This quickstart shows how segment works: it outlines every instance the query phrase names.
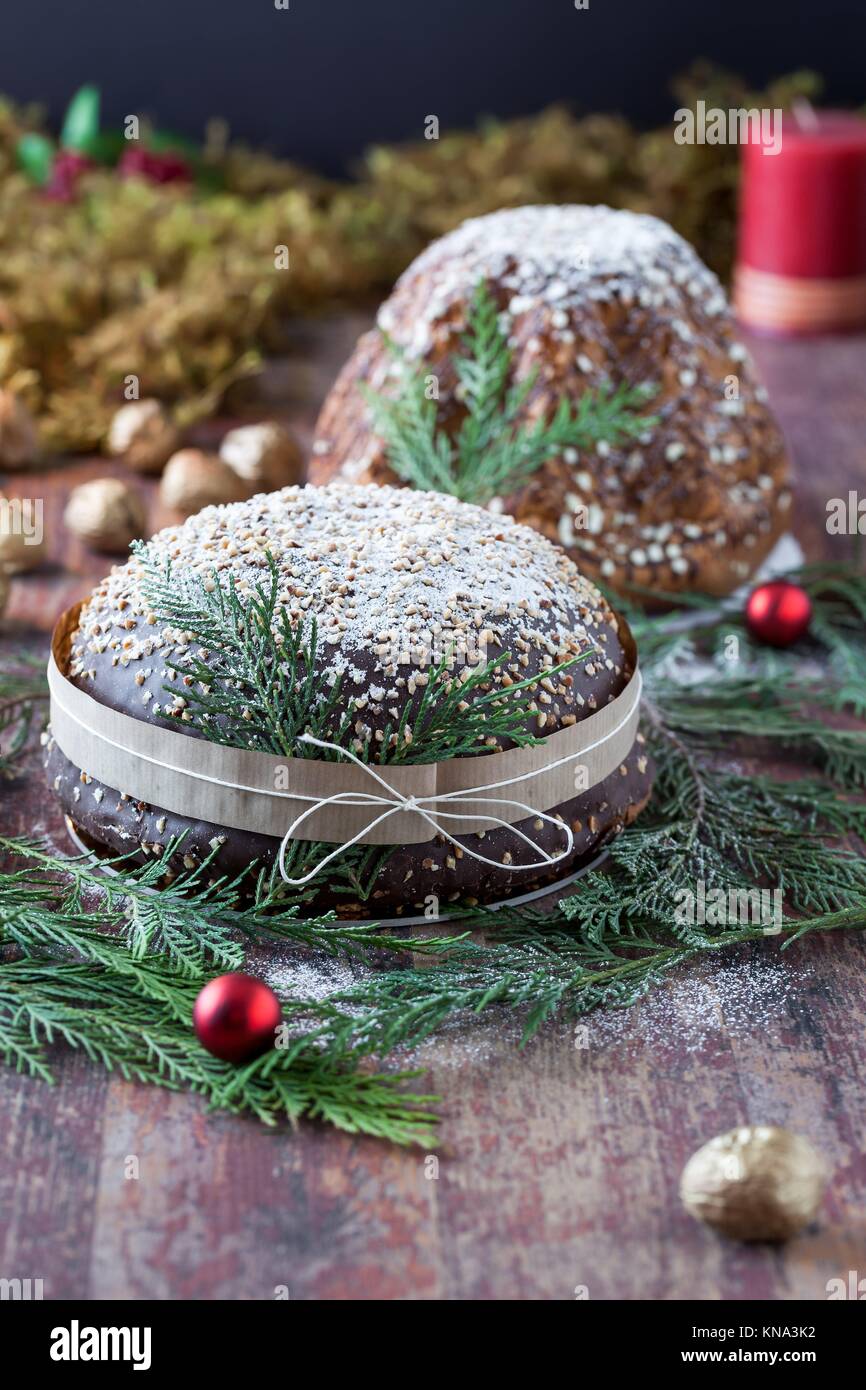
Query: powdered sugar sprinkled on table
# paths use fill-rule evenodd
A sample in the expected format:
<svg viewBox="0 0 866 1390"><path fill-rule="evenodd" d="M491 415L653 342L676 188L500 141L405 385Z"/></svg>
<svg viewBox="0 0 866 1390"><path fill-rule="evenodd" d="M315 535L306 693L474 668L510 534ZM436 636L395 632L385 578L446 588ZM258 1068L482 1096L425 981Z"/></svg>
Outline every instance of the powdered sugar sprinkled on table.
<svg viewBox="0 0 866 1390"><path fill-rule="evenodd" d="M600 1009L572 1023L553 1021L541 1028L535 1045L572 1047L588 1059L599 1053L662 1054L671 1048L678 1053L712 1053L764 1032L771 1036L809 1008L808 996L812 980L811 966L799 955L781 958L776 947L757 943L721 955L708 955L683 965L632 1007ZM418 1047L401 1047L388 1056L390 1066L457 1067L494 1064L498 1056L520 1044L523 1026L521 1012L494 1008L484 1017L469 1013L455 1017ZM280 996L321 1001L369 981L376 972L366 963L307 954L263 963L256 969Z"/></svg>

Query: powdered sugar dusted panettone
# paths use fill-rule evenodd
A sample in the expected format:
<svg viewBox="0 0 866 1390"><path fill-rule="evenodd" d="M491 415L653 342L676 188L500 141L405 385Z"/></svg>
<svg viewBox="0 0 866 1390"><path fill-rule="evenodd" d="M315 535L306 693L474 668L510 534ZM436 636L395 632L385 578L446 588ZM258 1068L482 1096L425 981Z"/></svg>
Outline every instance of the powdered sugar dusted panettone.
<svg viewBox="0 0 866 1390"><path fill-rule="evenodd" d="M750 574L777 539L790 501L784 446L745 348L737 341L722 286L683 238L657 218L601 207L520 207L472 220L432 245L411 265L379 312L379 325L409 356L426 362L438 377L441 420L455 430L463 417L452 360L461 349L468 305L479 280L494 294L512 351L512 379L537 376L524 410L531 416L551 411L563 396L577 400L586 389L608 383L653 383L659 389L648 410L660 418L656 426L621 448L600 444L594 452L569 450L547 463L518 495L494 502L567 547L586 570L621 588L633 583L673 591L696 588L725 593ZM311 475L313 482L340 476L361 481L393 481L381 443L373 433L359 383L386 391L392 363L380 332L364 334L326 402L318 422Z"/></svg>
<svg viewBox="0 0 866 1390"><path fill-rule="evenodd" d="M437 659L450 652L456 679L482 661L508 653L487 687L502 690L536 676L526 729L542 737L582 719L617 696L633 674L633 652L615 612L567 556L532 529L445 496L389 488L337 485L326 488L289 488L229 506L207 508L181 525L158 533L148 551L157 564L170 559L175 583L192 595L196 584L232 577L241 596L267 579L269 554L279 569L279 602L296 624L315 616L318 628L317 667L331 681L341 679L335 726L348 713L351 723L350 746L380 758L407 704L417 711ZM135 556L113 570L84 606L71 646L69 678L97 700L143 721L164 723L167 715L179 730L197 738L202 734L188 705L165 691L166 685L183 686L185 669L201 648L157 616L146 596L146 568ZM279 844L271 838L197 823L124 798L122 789L107 789L70 764L49 742L48 772L68 814L92 839L116 849L139 848L145 855L185 830L184 854L195 861L221 841L221 867L236 868L253 857L272 862ZM432 890L480 898L509 892L509 866L522 862L520 840L506 829L486 833L485 856L497 859L502 869L480 865L443 840L395 851L382 870L377 892L395 912ZM630 818L649 793L649 763L639 742L614 777L560 809L576 836L574 863L586 858ZM549 851L556 841L556 828L540 821L532 832ZM552 669L590 649L591 656L562 673ZM490 737L490 752L509 746ZM403 736L412 739L411 714Z"/></svg>

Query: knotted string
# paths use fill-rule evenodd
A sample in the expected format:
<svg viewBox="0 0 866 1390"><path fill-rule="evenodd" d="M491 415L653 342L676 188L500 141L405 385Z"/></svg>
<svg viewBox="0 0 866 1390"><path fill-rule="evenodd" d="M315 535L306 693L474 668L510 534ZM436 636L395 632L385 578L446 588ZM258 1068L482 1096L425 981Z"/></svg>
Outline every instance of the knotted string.
<svg viewBox="0 0 866 1390"><path fill-rule="evenodd" d="M489 859L458 840L440 822L444 820L493 824L498 828L510 829L521 841L542 855L538 861L508 867L516 873L558 864L570 854L574 846L574 834L560 818L508 797L481 798L492 806L517 808L526 817L557 826L565 834L565 848L550 855L512 822L491 814L473 814L458 808L472 803L480 794L512 786L582 758L615 737L632 718L641 695L642 677L638 668L632 677L635 697L621 721L606 734L570 754L516 776L474 787L428 796L405 796L395 789L372 767L343 747L305 733L297 740L334 753L340 758L348 758L387 793L342 792L321 799L296 791L283 791L213 775L145 753L85 721L58 694L67 684L55 662L57 655L53 646L49 675L53 711L62 711L65 718L99 742L131 756L134 760L211 785L264 797L310 802L310 806L297 817L281 839L279 855L280 874L290 886L304 886L347 849L365 840L372 830L397 812L406 811L420 816L435 835L440 835L466 855L493 868L502 868L502 861ZM284 861L289 842L309 816L333 803L382 811L346 843L340 843L309 872L301 878L289 878ZM445 810L444 805L452 805L459 809ZM149 793L139 793L145 800Z"/></svg>
<svg viewBox="0 0 866 1390"><path fill-rule="evenodd" d="M346 757L372 778L387 793L341 792L318 800L295 819L282 839L278 861L281 876L289 886L300 887L311 881L333 860L367 837L373 829L396 813L406 811L419 815L430 827L434 835L440 835L461 850L461 854L494 868L503 868L502 861L488 858L455 838L441 822L445 819L493 823L496 827L508 829L540 855L540 859L528 863L508 866L510 872L524 872L556 865L569 856L574 846L574 835L570 827L557 817L517 800L505 797L484 797L492 805L515 808L525 813L525 817L553 824L565 834L566 844L561 851L550 855L515 824L491 813L482 815L442 809L442 804L472 804L480 794L511 786L538 775L538 768L515 777L467 789L421 797L405 796L390 785L374 768L340 745L303 733L297 741ZM337 846L302 877L289 877L284 860L290 841L307 818L327 806L338 804L384 810L347 842ZM617 735L631 717L640 698L642 678L639 669L632 678L638 682L634 703L616 727L592 743L547 765L545 772L581 758Z"/></svg>

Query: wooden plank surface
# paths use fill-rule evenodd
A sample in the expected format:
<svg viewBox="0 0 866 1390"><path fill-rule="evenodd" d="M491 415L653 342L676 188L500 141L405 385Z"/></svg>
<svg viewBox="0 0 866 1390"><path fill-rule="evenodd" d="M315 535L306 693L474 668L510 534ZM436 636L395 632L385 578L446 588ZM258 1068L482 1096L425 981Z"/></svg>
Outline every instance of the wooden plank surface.
<svg viewBox="0 0 866 1390"><path fill-rule="evenodd" d="M475 1020L427 1044L417 1057L444 1100L443 1144L435 1177L425 1156L311 1127L271 1133L238 1118L206 1115L200 1100L125 1083L68 1054L59 1055L54 1089L0 1068L0 1277L43 1278L46 1298L263 1299L286 1285L292 1298L503 1299L637 1298L824 1299L828 1279L866 1272L866 1116L863 1051L866 996L863 942L843 937L808 941L780 956L777 942L688 968L633 1010L592 1016L581 1034L555 1024L520 1051L512 1019ZM746 1121L784 1124L810 1137L832 1164L833 1178L819 1224L781 1249L726 1244L683 1214L676 1193L680 1169L693 1149L717 1132ZM797 532L811 558L840 555L850 542L826 535L826 499L866 485L866 340L848 338L809 343L752 343L792 448L796 474ZM64 539L59 520L69 487L86 478L122 471L122 466L86 459L53 473L6 479L6 492L44 498L53 567L16 583L0 655L28 642L41 651L56 614L103 574L107 562ZM308 444L319 400L364 319L354 317L297 329L294 355L270 375L273 396ZM63 843L62 827L35 767L23 784L0 789L2 831L48 833ZM138 1158L139 1178L125 1177L128 1157Z"/></svg>

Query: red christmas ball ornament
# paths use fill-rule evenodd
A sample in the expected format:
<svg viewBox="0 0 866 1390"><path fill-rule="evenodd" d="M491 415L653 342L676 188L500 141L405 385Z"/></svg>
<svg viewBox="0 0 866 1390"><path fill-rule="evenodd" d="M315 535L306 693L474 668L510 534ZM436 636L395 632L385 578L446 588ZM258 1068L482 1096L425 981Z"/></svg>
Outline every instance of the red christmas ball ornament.
<svg viewBox="0 0 866 1390"><path fill-rule="evenodd" d="M811 621L812 607L809 596L801 587L787 580L775 580L757 586L750 595L746 604L745 615L748 629L760 642L779 647L786 647L795 642L805 634Z"/></svg>
<svg viewBox="0 0 866 1390"><path fill-rule="evenodd" d="M193 1009L194 1030L199 1041L211 1054L223 1060L238 1063L249 1061L273 1047L275 1031L281 1020L281 1009L276 994L261 980L244 973L231 973L212 979L199 993Z"/></svg>

